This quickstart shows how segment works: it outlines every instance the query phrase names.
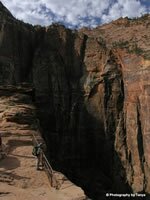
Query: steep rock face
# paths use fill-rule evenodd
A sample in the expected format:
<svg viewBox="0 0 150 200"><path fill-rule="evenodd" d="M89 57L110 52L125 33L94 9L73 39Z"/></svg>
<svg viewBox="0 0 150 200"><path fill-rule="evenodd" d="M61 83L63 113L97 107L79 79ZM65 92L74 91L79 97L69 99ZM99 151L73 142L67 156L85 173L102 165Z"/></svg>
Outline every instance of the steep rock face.
<svg viewBox="0 0 150 200"><path fill-rule="evenodd" d="M15 83L26 81L34 82L35 90L35 95L36 105L39 111L39 116L43 130L43 135L48 145L49 149L50 158L54 166L62 170L75 181L83 187L94 199L105 198L105 191L125 192L128 191L150 193L149 167L149 121L150 117L149 108L149 69L150 65L149 58L149 38L150 34L149 23L149 15L136 20L120 19L112 23L98 27L92 30L84 29L77 31L72 31L60 25L55 24L45 28L29 26L14 19L9 12L6 12L8 16L2 15L1 19L2 23L0 34L1 42L0 60L2 73L0 80L2 84ZM14 31L15 38L10 36L10 29Z"/></svg>
<svg viewBox="0 0 150 200"><path fill-rule="evenodd" d="M33 27L15 19L4 6L0 3L0 83L3 84L15 84L24 81L28 80L31 75L29 76L31 70L33 53L33 48L34 40L35 36Z"/></svg>
<svg viewBox="0 0 150 200"><path fill-rule="evenodd" d="M113 49L113 52L117 59L117 63L120 65L122 73L122 83L121 85L123 97L123 104L118 121L115 132L114 149L117 154L115 156L119 163L114 167L121 169L122 167L126 170L119 170L120 175L116 174L115 176L118 180L118 176L120 176L119 181L120 183L120 178L126 177L126 181L128 182L128 186L135 192L140 192L144 191L148 193L150 189L149 184L149 171L148 173L149 165L148 150L149 120L149 74L149 65L150 67L149 56L150 51L149 44L150 40L149 15L145 15L145 16L141 18L136 20L120 19L116 21L111 24L105 25L94 30L93 33L88 31L87 34L97 37L98 33L99 32L104 41L107 37L107 47Z"/></svg>
<svg viewBox="0 0 150 200"><path fill-rule="evenodd" d="M116 150L119 154L124 167L126 169L127 179L128 182L134 192L139 192L146 191L148 194L150 189L149 174L149 144L149 117L150 119L149 112L149 70L150 62L145 60L141 57L137 57L136 55L130 55L124 52L119 52L119 55L123 68L124 94L125 98L124 100L123 115L120 119L120 122L116 132L116 140L115 144Z"/></svg>

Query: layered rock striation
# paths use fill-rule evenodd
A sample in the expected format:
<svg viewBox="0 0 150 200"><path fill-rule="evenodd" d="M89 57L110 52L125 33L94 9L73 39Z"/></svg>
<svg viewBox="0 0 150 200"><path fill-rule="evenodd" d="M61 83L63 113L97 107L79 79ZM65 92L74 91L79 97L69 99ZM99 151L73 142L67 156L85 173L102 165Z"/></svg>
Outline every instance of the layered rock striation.
<svg viewBox="0 0 150 200"><path fill-rule="evenodd" d="M0 3L0 19L1 23L0 34L0 84L18 84L25 81L33 84L35 88L35 103L37 107L40 120L43 130L43 135L49 148L49 155L55 167L63 171L76 182L83 187L85 191L95 199L105 198L105 193L109 191L120 192L143 192L150 193L150 185L149 172L150 168L149 147L149 137L150 133L149 129L150 109L149 101L150 89L149 77L150 63L149 57L150 29L150 16L146 15L138 19L121 18L113 22L91 30L87 29L75 30L74 31L67 29L62 25L54 24L48 27L32 26L16 20Z"/></svg>

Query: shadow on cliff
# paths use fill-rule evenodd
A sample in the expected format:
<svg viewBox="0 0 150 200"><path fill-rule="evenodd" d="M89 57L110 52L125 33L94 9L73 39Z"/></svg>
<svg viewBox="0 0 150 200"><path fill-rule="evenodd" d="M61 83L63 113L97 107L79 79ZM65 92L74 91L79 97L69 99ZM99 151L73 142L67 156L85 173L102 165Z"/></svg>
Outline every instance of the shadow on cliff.
<svg viewBox="0 0 150 200"><path fill-rule="evenodd" d="M40 86L35 79L36 97L36 103L41 124L43 131L43 135L47 143L49 155L49 159L55 169L66 174L69 179L84 189L85 193L93 199L93 200L106 199L106 193L109 192L119 192L118 193L130 191L130 188L120 176L119 172L122 167L121 162L114 150L114 140L107 140L105 134L104 122L91 115L86 106L86 102L83 89L83 85L81 83L81 79L85 74L84 56L86 47L87 36L83 35L80 39L77 34L65 29L62 26L54 25L48 29L46 34L38 49L37 59L39 64L38 73L40 74L46 69L47 82L43 82L42 78ZM79 40L78 53L75 48L76 40ZM118 168L116 170L113 162L116 160ZM118 170L117 174L114 173Z"/></svg>

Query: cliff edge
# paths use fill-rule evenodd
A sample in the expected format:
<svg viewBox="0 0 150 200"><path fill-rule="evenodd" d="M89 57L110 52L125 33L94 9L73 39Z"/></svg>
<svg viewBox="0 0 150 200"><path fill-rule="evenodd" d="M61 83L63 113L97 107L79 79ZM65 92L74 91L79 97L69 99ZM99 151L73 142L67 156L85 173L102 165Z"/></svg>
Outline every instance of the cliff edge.
<svg viewBox="0 0 150 200"><path fill-rule="evenodd" d="M9 19L1 13L0 18L1 23L0 28L0 84L19 84L25 81L33 84L35 88L35 102L46 142L49 149L49 155L55 167L66 173L66 175L79 185L91 196L95 199L105 197L106 192L111 191L122 193L125 192L144 192L150 195L150 159L149 155L150 119L150 85L149 81L150 63L150 16L146 15L136 19L121 18L108 24L103 25L91 30L86 28L77 31L68 29L61 25L55 24L47 27L33 26L26 24L15 19L9 15Z"/></svg>

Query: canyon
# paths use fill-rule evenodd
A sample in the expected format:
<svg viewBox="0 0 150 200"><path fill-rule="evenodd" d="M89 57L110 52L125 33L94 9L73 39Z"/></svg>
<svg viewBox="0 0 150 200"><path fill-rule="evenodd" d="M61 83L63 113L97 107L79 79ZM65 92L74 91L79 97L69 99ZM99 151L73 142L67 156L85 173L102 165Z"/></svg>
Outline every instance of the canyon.
<svg viewBox="0 0 150 200"><path fill-rule="evenodd" d="M150 84L149 80L150 66L150 15L145 15L140 18L134 19L122 18L107 24L92 29L88 28L84 28L77 30L71 30L60 24L55 23L47 27L35 26L25 23L14 18L10 12L0 3L0 85L11 85L30 84L34 88L33 101L37 109L37 115L39 119L42 130L43 137L47 145L50 161L55 169L62 172L73 182L82 188L88 196L94 200L107 199L105 194L109 192L120 193L146 193L149 199L150 190L150 152L149 148L150 142Z"/></svg>

